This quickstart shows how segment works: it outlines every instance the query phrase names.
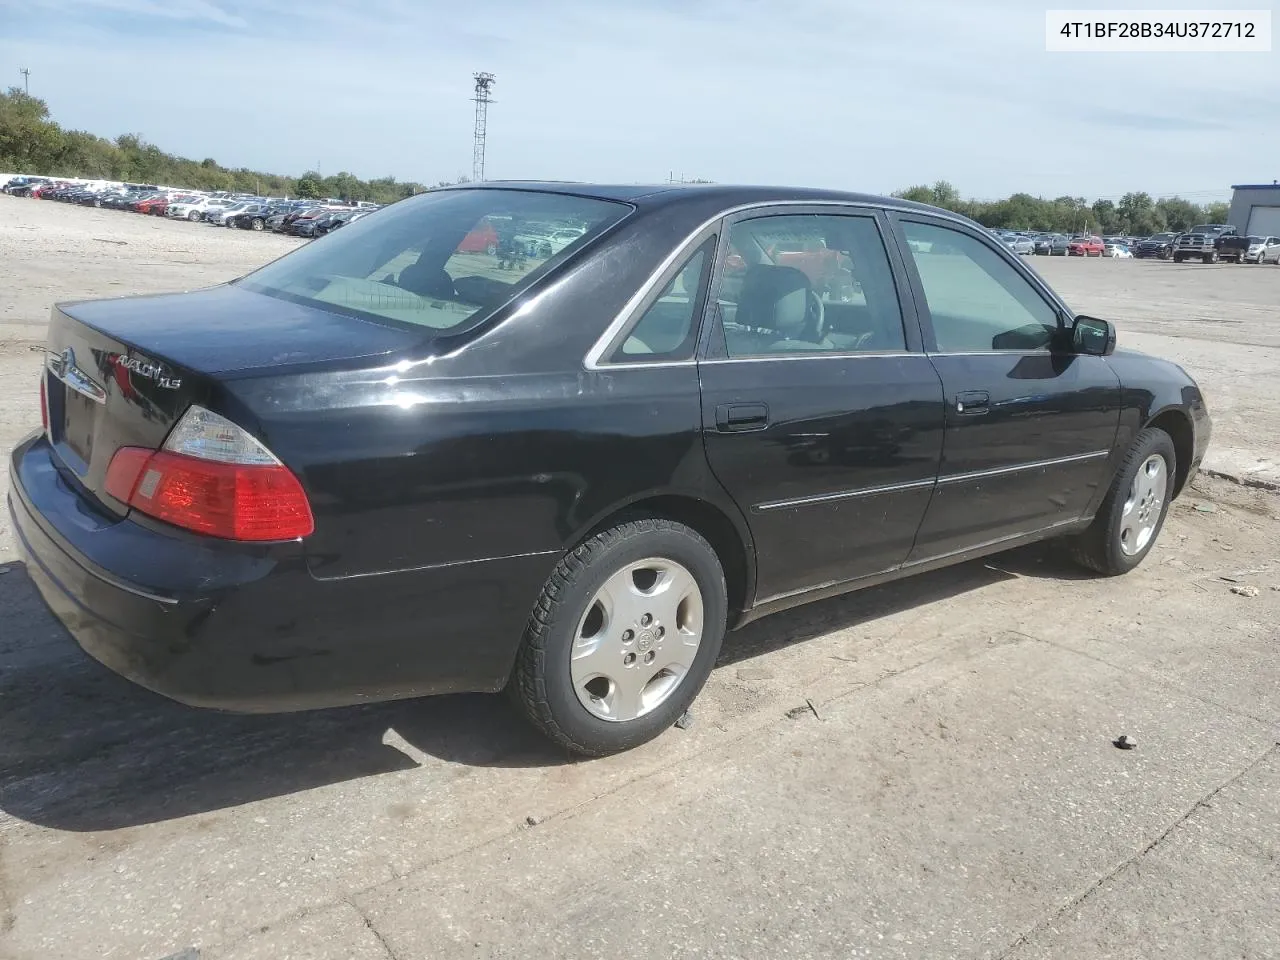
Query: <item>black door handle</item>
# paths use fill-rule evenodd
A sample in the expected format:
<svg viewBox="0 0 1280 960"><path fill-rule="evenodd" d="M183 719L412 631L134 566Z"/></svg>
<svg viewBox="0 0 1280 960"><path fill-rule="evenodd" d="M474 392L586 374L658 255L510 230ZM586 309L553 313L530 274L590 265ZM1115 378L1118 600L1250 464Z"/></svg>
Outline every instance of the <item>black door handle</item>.
<svg viewBox="0 0 1280 960"><path fill-rule="evenodd" d="M766 403L736 403L734 404L721 404L716 407L716 419L717 429L723 432L737 432L766 429L769 423L769 411Z"/></svg>
<svg viewBox="0 0 1280 960"><path fill-rule="evenodd" d="M985 391L971 391L958 393L955 400L955 412L961 416L979 416L988 413L990 408L990 400L989 393Z"/></svg>

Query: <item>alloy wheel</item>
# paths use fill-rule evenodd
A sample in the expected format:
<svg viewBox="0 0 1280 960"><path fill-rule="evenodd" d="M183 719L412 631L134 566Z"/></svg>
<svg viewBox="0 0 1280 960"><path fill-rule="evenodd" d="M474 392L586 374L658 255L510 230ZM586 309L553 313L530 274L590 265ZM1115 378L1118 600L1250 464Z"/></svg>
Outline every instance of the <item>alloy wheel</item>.
<svg viewBox="0 0 1280 960"><path fill-rule="evenodd" d="M1142 464L1135 476L1124 504L1120 526L1120 549L1129 557L1143 552L1151 542L1161 518L1164 499L1167 489L1167 463L1161 454L1152 454Z"/></svg>
<svg viewBox="0 0 1280 960"><path fill-rule="evenodd" d="M646 715L670 698L693 666L703 635L704 606L702 592L691 572L675 560L654 557L631 563L610 577L594 594L579 622L571 652L570 669L573 687L582 706L596 718L621 723Z"/></svg>

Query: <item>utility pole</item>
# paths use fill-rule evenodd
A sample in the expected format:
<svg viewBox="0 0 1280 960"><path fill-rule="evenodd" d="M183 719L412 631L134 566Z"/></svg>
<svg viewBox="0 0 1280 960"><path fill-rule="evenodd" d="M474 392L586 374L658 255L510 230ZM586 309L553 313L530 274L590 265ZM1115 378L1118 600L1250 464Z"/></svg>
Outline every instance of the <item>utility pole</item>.
<svg viewBox="0 0 1280 960"><path fill-rule="evenodd" d="M24 95L29 96L29 78L30 70L23 66L19 71L24 79Z"/></svg>
<svg viewBox="0 0 1280 960"><path fill-rule="evenodd" d="M473 149L473 162L472 181L481 183L485 178L485 155L487 124L487 109L492 102L491 91L496 78L494 74L486 72L473 73L475 113Z"/></svg>

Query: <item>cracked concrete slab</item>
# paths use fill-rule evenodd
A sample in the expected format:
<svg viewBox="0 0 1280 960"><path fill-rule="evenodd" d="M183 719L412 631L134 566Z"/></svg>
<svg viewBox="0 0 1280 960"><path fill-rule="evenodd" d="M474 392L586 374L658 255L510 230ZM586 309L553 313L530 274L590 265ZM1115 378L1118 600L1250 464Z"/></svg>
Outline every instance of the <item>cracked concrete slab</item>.
<svg viewBox="0 0 1280 960"><path fill-rule="evenodd" d="M200 953L198 960L328 960L335 957L344 960L396 960L380 937L355 907L348 903L340 903L331 907L308 913L298 918L270 925L264 925L243 939Z"/></svg>
<svg viewBox="0 0 1280 960"><path fill-rule="evenodd" d="M1009 960L1126 960L1133 957L1195 957L1204 960L1260 960L1280 956L1280 925L1277 921L1280 886L1280 754L1274 747L1262 760L1176 825L1162 843L1103 883L1093 894L1030 938L1011 955Z"/></svg>
<svg viewBox="0 0 1280 960"><path fill-rule="evenodd" d="M608 807L592 807L355 897L397 956L530 956L618 957L751 955L776 956L982 957L998 955L1038 921L1140 851L1205 796L1254 762L1273 742L1268 726L1164 690L1134 690L1123 670L1027 638L925 666L819 704L822 721L810 715L779 721L715 759L687 763L615 793ZM1125 726L1153 732L1138 751L1117 751L1110 741Z"/></svg>

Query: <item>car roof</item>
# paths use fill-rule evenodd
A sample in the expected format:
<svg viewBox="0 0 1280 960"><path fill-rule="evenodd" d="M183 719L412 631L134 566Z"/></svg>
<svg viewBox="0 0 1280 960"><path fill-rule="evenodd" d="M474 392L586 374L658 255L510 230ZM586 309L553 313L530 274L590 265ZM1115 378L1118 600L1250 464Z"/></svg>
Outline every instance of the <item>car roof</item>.
<svg viewBox="0 0 1280 960"><path fill-rule="evenodd" d="M925 204L896 198L819 188L716 184L608 184L562 181L487 181L479 184L471 183L441 189L514 189L567 194L629 203L641 209L651 209L694 201L703 202L714 199L720 201L726 209L739 205L775 202L810 202L821 203L839 202L892 207L931 213L940 213L972 223L969 218Z"/></svg>

